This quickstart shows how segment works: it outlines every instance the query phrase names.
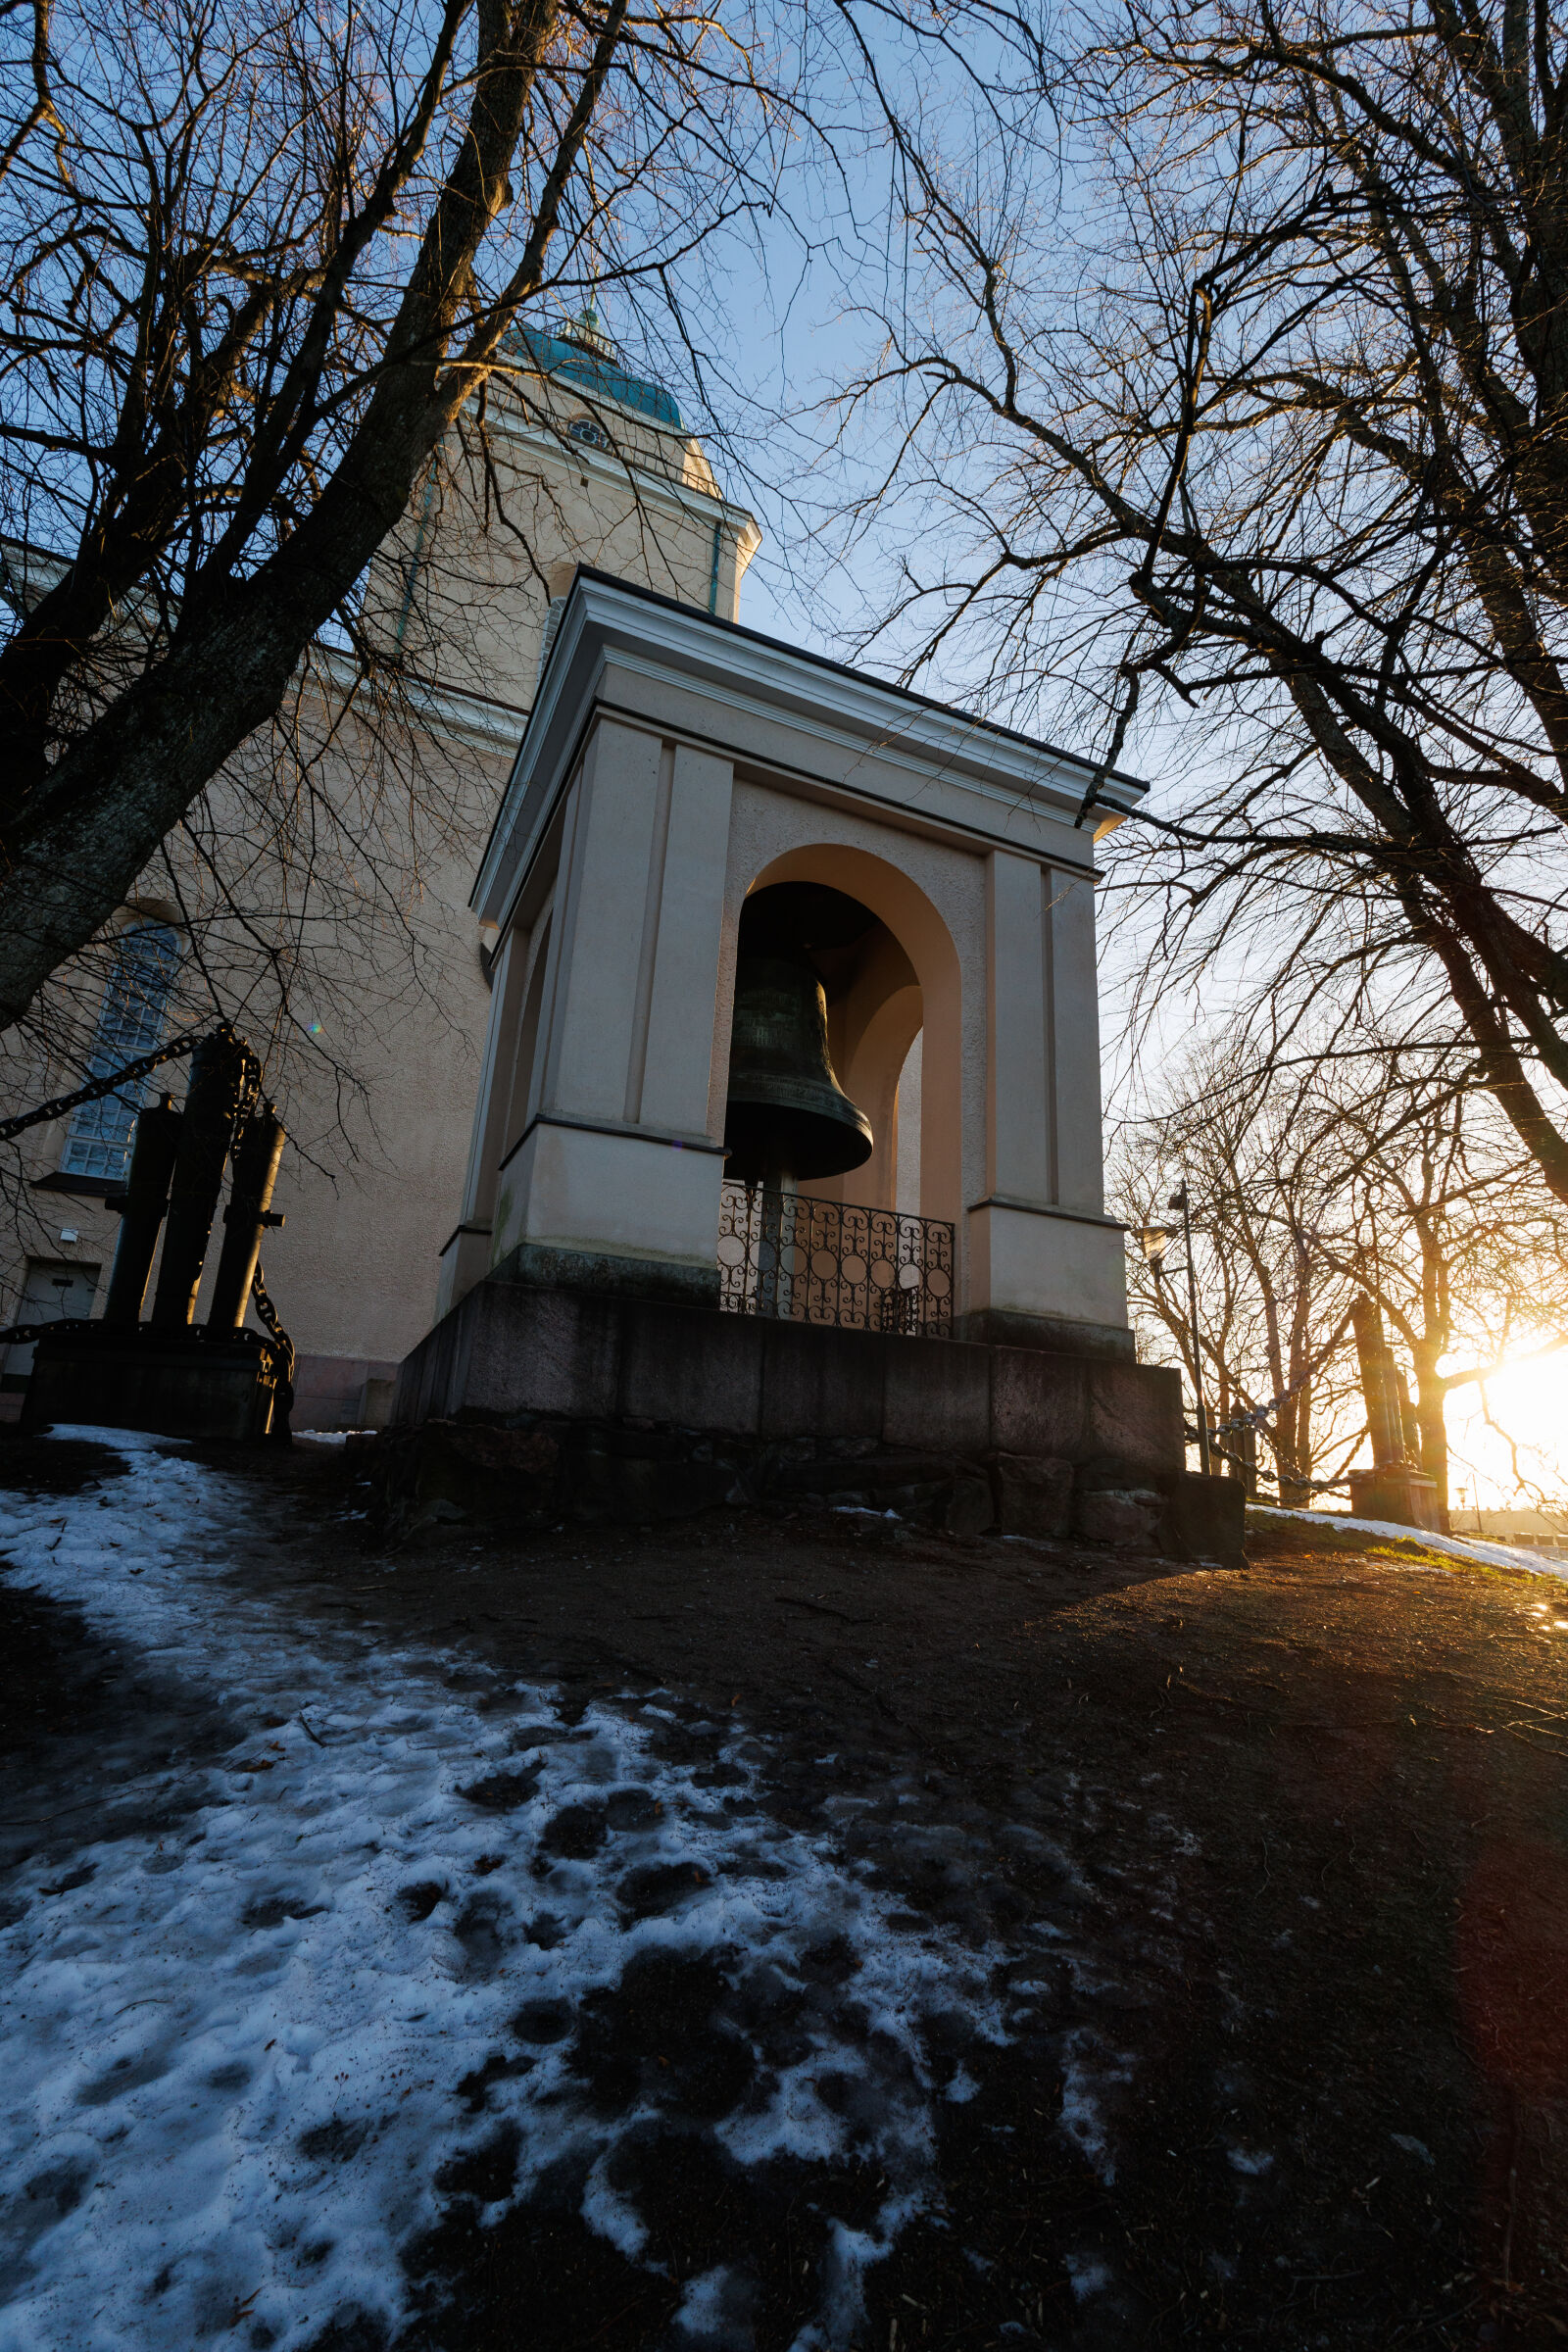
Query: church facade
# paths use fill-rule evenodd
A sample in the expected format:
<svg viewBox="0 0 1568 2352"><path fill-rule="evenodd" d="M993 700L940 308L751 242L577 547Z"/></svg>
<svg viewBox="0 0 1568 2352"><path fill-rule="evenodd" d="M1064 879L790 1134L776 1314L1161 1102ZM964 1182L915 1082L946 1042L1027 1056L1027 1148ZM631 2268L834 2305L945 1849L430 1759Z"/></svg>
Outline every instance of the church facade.
<svg viewBox="0 0 1568 2352"><path fill-rule="evenodd" d="M1084 760L741 627L738 587L760 538L751 514L727 501L665 390L629 373L590 314L556 334L522 333L487 398L485 479L455 458L433 470L366 584L363 620L418 683L412 772L443 776L439 824L410 786L407 825L426 828L410 924L415 980L318 953L303 1011L321 1059L292 1062L281 1106L292 1142L274 1197L285 1230L267 1244L269 1283L298 1348L296 1428L376 1427L418 1394L421 1412L466 1409L404 1369L487 1285L508 1284L1132 1365L1120 1228L1102 1208L1093 857ZM11 1315L101 1312L135 1101L99 1105L33 1135L30 1193L38 1240L8 1269ZM110 1068L176 1025L182 915L151 876L123 909L112 949L94 1057ZM324 719L320 771L342 813L384 828L405 821L398 800L366 798L374 728L352 695ZM339 1109L345 1062L364 1093L358 1128ZM235 969L230 996L266 1011L266 990ZM1130 808L1142 787L1112 777L1102 790ZM3 1367L13 1396L26 1379L24 1349Z"/></svg>
<svg viewBox="0 0 1568 2352"><path fill-rule="evenodd" d="M298 1349L296 1428L368 1427L386 1417L398 1365L436 1314L444 1247L456 1218L491 999L495 933L470 903L473 879L537 686L542 650L578 563L598 564L708 615L730 616L760 534L750 514L726 500L667 391L629 372L590 314L552 334L521 334L487 393L486 443L495 478L488 486L459 453L444 453L366 586L367 618L416 678L416 727L370 794L365 781L386 746L324 652L321 696L302 690L302 725L318 729L313 785L333 800L344 831L416 838L414 879L394 924L355 926L354 899L373 889L338 847L328 914L278 898L259 911L254 957L231 945L220 972L226 1000L266 1059L290 1137L274 1200L287 1221L265 1250L270 1286ZM10 1321L101 1312L119 1226L103 1200L123 1183L137 1100L128 1096L81 1110L26 1136L23 1199L0 1256L0 1308ZM201 1015L189 889L162 864L140 879L106 942L88 1072L112 1069ZM69 1091L85 1073L23 1050L12 1055L5 1090L21 1104ZM315 923L308 978L293 978L290 1020L305 1042L283 1051L272 973ZM19 1411L32 1350L4 1350L0 1412ZM235 834L256 826L266 798L245 791L246 749L230 781Z"/></svg>

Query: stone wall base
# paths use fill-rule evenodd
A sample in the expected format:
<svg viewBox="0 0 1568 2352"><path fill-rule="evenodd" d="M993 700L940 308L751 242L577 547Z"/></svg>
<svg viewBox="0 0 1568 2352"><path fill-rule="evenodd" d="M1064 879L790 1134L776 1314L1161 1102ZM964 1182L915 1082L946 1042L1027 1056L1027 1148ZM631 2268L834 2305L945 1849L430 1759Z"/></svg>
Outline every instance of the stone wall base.
<svg viewBox="0 0 1568 2352"><path fill-rule="evenodd" d="M469 1418L505 1423L522 1414L552 1414L573 1420L693 1429L770 1441L800 1437L875 1440L883 1448L973 1456L1004 1453L1116 1462L1132 1484L1183 1471L1186 1459L1180 1383L1176 1372L1094 1353L897 1336L749 1316L585 1288L550 1287L491 1277L467 1294L427 1335L402 1365L391 1416L393 1426Z"/></svg>
<svg viewBox="0 0 1568 2352"><path fill-rule="evenodd" d="M389 1421L399 1369L398 1361L302 1352L295 1365L293 1424L301 1431L380 1428Z"/></svg>
<svg viewBox="0 0 1568 2352"><path fill-rule="evenodd" d="M1188 1475L1178 1375L1105 1355L914 1339L740 1316L662 1301L490 1279L466 1296L402 1366L390 1429L374 1448L385 1512L393 1528L473 1513L542 1526L566 1516L635 1523L681 1517L714 1506L888 1512L957 1535L1002 1534L1086 1541L1195 1557L1241 1558L1244 1495L1239 1483Z"/></svg>
<svg viewBox="0 0 1568 2352"><path fill-rule="evenodd" d="M999 1453L979 1457L884 1449L873 1440L822 1438L763 1442L696 1431L587 1423L538 1414L502 1427L473 1422L434 1422L383 1434L369 1455L383 1533L394 1538L441 1523L499 1522L520 1529L555 1527L564 1522L649 1525L691 1518L710 1509L760 1508L775 1517L848 1515L854 1520L931 1528L967 1539L987 1534L1093 1544L1236 1566L1241 1562L1245 1497L1238 1483L1180 1472L1130 1486L1116 1464Z"/></svg>

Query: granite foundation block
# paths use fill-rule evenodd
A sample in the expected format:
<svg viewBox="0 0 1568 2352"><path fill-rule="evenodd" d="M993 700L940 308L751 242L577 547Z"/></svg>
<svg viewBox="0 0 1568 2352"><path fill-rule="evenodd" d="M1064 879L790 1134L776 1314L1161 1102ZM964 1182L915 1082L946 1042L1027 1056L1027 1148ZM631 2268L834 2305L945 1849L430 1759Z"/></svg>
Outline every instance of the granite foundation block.
<svg viewBox="0 0 1568 2352"><path fill-rule="evenodd" d="M390 1531L461 1514L537 1524L564 1517L653 1523L716 1507L753 1506L779 1513L860 1509L970 1536L996 1534L1239 1559L1242 1528L1225 1482L1188 1479L1177 1375L1112 1358L775 1322L660 1300L491 1279L468 1294L403 1364L390 1428L374 1448L383 1516Z"/></svg>
<svg viewBox="0 0 1568 2352"><path fill-rule="evenodd" d="M996 1453L1113 1466L1112 1485L1152 1486L1184 1473L1185 1463L1179 1378L1173 1371L1098 1357L787 1323L605 1293L579 1292L492 1279L475 1286L405 1360L393 1403L392 1426L539 1414L605 1423L640 1419L767 1443L793 1437L864 1439L882 1448L982 1459Z"/></svg>
<svg viewBox="0 0 1568 2352"><path fill-rule="evenodd" d="M1161 1547L1177 1557L1231 1567L1243 1565L1247 1492L1241 1480L1185 1472L1164 1486L1164 1507L1160 1529Z"/></svg>
<svg viewBox="0 0 1568 2352"><path fill-rule="evenodd" d="M1441 1533L1443 1524L1436 1481L1408 1465L1387 1465L1376 1468L1349 1472L1351 1509L1353 1516Z"/></svg>
<svg viewBox="0 0 1568 2352"><path fill-rule="evenodd" d="M719 1508L757 1508L781 1518L855 1511L966 1538L992 1534L1047 1542L1067 1540L1099 1548L1240 1565L1245 1498L1239 1483L1179 1474L1159 1488L1108 1485L1103 1461L1077 1472L1061 1458L992 1454L989 1458L881 1448L869 1441L832 1438L768 1441L637 1423L592 1423L543 1415L501 1426L473 1420L432 1421L366 1441L381 1534L392 1539L443 1521L491 1522L520 1530L571 1523L655 1525Z"/></svg>
<svg viewBox="0 0 1568 2352"><path fill-rule="evenodd" d="M1073 1495L1073 1464L1062 1457L997 1453L990 1460L990 1484L994 1497L996 1525L1001 1533L1028 1538L1051 1540L1066 1536L1071 1522Z"/></svg>
<svg viewBox="0 0 1568 2352"><path fill-rule="evenodd" d="M836 1336L846 1345L823 1350L811 1326L736 1316L727 1320L753 1327L760 1334L762 1383L758 1434L768 1440L832 1433L862 1440L871 1446L881 1442L885 1422L885 1354L876 1334L843 1331Z"/></svg>
<svg viewBox="0 0 1568 2352"><path fill-rule="evenodd" d="M763 1354L757 1331L745 1327L746 1319L713 1311L680 1308L635 1298L595 1303L618 1309L620 1335L613 1408L596 1402L593 1411L616 1410L619 1415L657 1423L746 1436L757 1434L762 1417ZM701 1345L691 1345L690 1324L702 1333ZM541 1397L539 1409L559 1409ZM559 1301L564 1294L546 1294ZM679 1318L671 1334L670 1317Z"/></svg>
<svg viewBox="0 0 1568 2352"><path fill-rule="evenodd" d="M70 1321L48 1331L36 1343L32 1372L19 1418L24 1431L36 1432L61 1424L100 1426L223 1443L254 1444L288 1433L274 1360L250 1336L139 1326L121 1331L98 1322Z"/></svg>

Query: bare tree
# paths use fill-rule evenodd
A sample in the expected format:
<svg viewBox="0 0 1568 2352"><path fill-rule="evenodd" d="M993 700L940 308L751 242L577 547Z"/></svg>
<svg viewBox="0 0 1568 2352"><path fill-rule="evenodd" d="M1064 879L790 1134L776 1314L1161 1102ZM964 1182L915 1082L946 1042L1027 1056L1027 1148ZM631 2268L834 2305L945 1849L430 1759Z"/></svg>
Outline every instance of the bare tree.
<svg viewBox="0 0 1568 2352"><path fill-rule="evenodd" d="M1162 1234L1171 1228L1166 1205L1179 1182L1187 1183L1193 1206L1201 1381L1210 1419L1222 1425L1258 1413L1257 1433L1272 1455L1272 1476L1283 1502L1306 1502L1316 1485L1343 1475L1360 1441L1359 1423L1346 1412L1354 1386L1343 1354L1353 1285L1323 1256L1323 1236L1336 1217L1334 1117L1325 1102L1253 1058L1244 1043L1218 1043L1174 1064L1148 1115L1122 1128L1112 1162L1113 1194L1132 1226ZM1173 1350L1194 1386L1196 1348L1177 1249L1132 1259L1131 1305L1148 1338ZM1234 1466L1253 1450L1240 1431L1227 1439L1220 1457Z"/></svg>
<svg viewBox="0 0 1568 2352"><path fill-rule="evenodd" d="M1371 1303L1392 1337L1411 1457L1437 1484L1440 1510L1449 1507L1448 1398L1501 1369L1568 1347L1568 1230L1560 1207L1467 1064L1435 1071L1371 1039L1355 1055L1332 1052L1284 1068L1255 1060L1244 1040L1191 1057L1175 1071L1154 1113L1123 1134L1119 1186L1125 1209L1140 1223L1161 1224L1161 1204L1178 1173L1190 1183L1197 1226L1204 1386L1221 1421L1258 1411L1284 1502L1343 1477L1366 1435L1351 1323L1359 1302ZM1134 1270L1133 1306L1174 1345L1191 1377L1193 1354L1183 1292L1156 1264Z"/></svg>
<svg viewBox="0 0 1568 2352"><path fill-rule="evenodd" d="M0 1024L18 1019L46 978L96 935L239 747L282 708L309 655L317 663L316 736L351 702L363 733L403 652L362 608L364 578L456 426L482 417L485 383L530 366L514 330L550 293L609 278L644 292L678 337L693 256L706 236L776 197L780 153L798 131L810 14L760 21L741 1L721 19L627 0L378 0L348 13L302 12L268 0L83 0L53 10L7 14L12 113L0 135L0 256L4 270L0 499L14 622L0 657ZM269 807L262 760L244 787L261 806L239 828L249 841L296 818L297 767Z"/></svg>
<svg viewBox="0 0 1568 2352"><path fill-rule="evenodd" d="M1313 0L1281 11L1271 0L1126 0L1080 30L1070 78L1041 88L1033 141L1013 129L1004 153L980 124L967 162L899 118L916 259L877 317L884 352L855 397L902 432L876 495L911 501L914 528L875 633L914 666L937 660L1011 698L1099 714L1105 769L1136 749L1176 786L1145 853L1123 849L1117 870L1166 894L1164 947L1200 962L1230 947L1276 1040L1312 1004L1364 992L1445 1052L1457 1036L1557 1199L1568 1201L1568 958L1562 940L1568 776L1568 32L1544 0Z"/></svg>
<svg viewBox="0 0 1568 2352"><path fill-rule="evenodd" d="M1377 1307L1410 1368L1406 1392L1407 1448L1437 1487L1440 1511L1449 1510L1448 1398L1510 1363L1551 1354L1568 1343L1568 1223L1526 1153L1458 1072L1447 1080L1425 1071L1406 1078L1396 1065L1377 1067L1357 1090L1342 1089L1336 1125L1342 1215L1318 1240L1321 1262Z"/></svg>

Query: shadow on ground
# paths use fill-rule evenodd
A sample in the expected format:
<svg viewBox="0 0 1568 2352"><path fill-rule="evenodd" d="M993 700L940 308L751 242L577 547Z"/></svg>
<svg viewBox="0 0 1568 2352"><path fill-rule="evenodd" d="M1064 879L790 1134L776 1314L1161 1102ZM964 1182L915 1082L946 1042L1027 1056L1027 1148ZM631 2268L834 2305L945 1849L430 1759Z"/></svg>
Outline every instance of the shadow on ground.
<svg viewBox="0 0 1568 2352"><path fill-rule="evenodd" d="M841 2347L1380 2346L1547 2346L1568 2337L1568 1736L1560 1588L1547 1581L1284 1555L1230 1574L1022 1544L853 1535L724 1515L676 1533L566 1530L517 1543L491 1529L442 1528L385 1554L359 1532L351 1460L224 1458L311 1535L249 1567L296 1609L557 1681L583 1706L668 1692L657 1738L701 1763L711 1722L740 1721L768 1741L765 1804L896 1893L906 1917L999 1946L1009 2039L978 2044L956 2017L930 2200L866 2274L865 2309L830 2340ZM564 2041L604 2114L639 2113L616 2157L650 2234L633 2254L589 2228L571 2176L514 2205L506 2132L443 2185L442 2222L407 2253L418 2312L397 2348L791 2346L818 2309L838 2231L878 2205L877 2178L725 2165L706 2125L738 2114L792 2032L788 2000L741 2002L722 1967L675 1962L630 1970L614 1992L567 2017L522 2019L503 2065L526 2062L531 2037ZM4 1643L4 1766L10 1791L68 1786L75 1805L110 1788L117 1742L163 1740L176 1805L181 1762L216 1734L84 1641L66 1613L13 1594ZM334 2321L318 2352L366 2352L382 2341L368 2323ZM0 1478L24 1483L30 1463L20 1440L0 1450Z"/></svg>

